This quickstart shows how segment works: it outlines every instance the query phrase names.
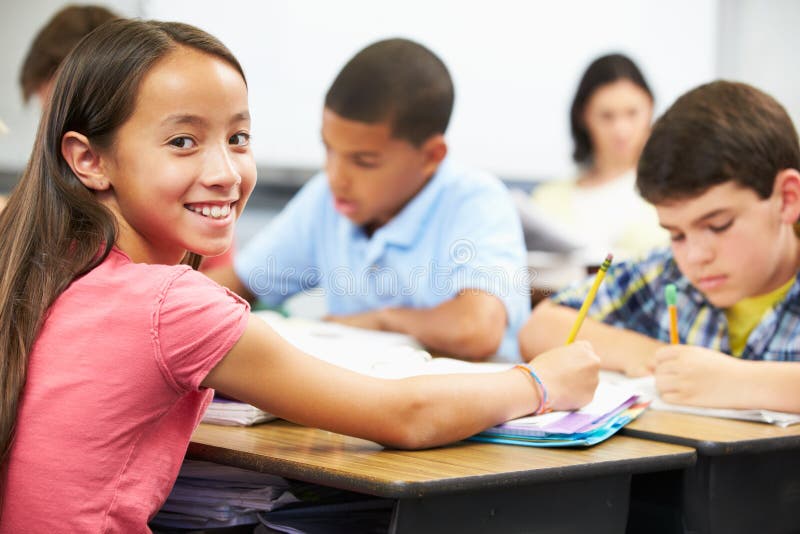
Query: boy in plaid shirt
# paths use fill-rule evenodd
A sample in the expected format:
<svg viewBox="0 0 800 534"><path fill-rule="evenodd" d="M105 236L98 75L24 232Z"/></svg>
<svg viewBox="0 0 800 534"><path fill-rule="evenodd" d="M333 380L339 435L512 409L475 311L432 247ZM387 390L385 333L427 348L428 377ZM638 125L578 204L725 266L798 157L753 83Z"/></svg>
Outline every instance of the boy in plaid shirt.
<svg viewBox="0 0 800 534"><path fill-rule="evenodd" d="M655 125L638 166L637 187L644 198L656 206L661 225L670 232L672 242L669 250L656 250L643 260L620 263L611 267L578 337L591 341L605 368L636 376L653 373L661 396L667 402L721 408L760 409L799 412L800 356L800 241L797 222L800 216L800 144L791 120L782 106L767 94L745 84L720 81L698 87L679 98ZM520 350L526 359L563 342L592 281L587 280L565 289L537 307L520 334ZM663 289L670 283L677 285L680 345L669 345L669 318Z"/></svg>

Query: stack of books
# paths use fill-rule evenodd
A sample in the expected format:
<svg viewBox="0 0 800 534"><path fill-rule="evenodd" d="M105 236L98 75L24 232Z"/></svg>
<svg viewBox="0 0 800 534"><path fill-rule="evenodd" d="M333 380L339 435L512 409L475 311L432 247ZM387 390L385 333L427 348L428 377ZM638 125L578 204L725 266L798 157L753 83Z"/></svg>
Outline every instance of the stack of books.
<svg viewBox="0 0 800 534"><path fill-rule="evenodd" d="M258 513L271 511L299 501L289 490L289 482L281 477L203 461L185 460L171 492L162 508L150 522L151 529L206 529L247 525L254 525L259 522Z"/></svg>
<svg viewBox="0 0 800 534"><path fill-rule="evenodd" d="M269 421L275 419L275 416L251 405L216 395L200 422L228 426L248 426Z"/></svg>

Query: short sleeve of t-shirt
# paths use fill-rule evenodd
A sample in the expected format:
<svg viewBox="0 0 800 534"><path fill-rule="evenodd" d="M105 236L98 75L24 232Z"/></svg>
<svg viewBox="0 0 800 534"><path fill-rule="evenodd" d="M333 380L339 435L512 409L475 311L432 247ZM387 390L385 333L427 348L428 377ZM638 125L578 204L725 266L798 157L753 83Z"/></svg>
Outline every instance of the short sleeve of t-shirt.
<svg viewBox="0 0 800 534"><path fill-rule="evenodd" d="M166 284L155 307L152 325L152 334L159 366L166 380L180 393L197 389L210 371L230 350L243 334L249 314L249 305L241 298L196 271L185 270Z"/></svg>

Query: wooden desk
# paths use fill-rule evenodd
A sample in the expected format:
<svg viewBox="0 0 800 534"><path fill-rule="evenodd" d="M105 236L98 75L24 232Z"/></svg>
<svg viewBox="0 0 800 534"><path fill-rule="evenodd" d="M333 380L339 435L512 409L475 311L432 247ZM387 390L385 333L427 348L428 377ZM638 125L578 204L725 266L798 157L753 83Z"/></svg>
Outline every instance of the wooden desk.
<svg viewBox="0 0 800 534"><path fill-rule="evenodd" d="M800 424L785 429L772 425L664 412L648 411L621 431L625 435L689 446L697 450L697 463L678 477L654 475L635 479L632 486L643 489L640 495L647 493L646 485L638 483L646 477L652 487L659 486L659 495L673 492L678 496L675 503L682 518L683 525L677 529L689 533L741 533L800 532Z"/></svg>
<svg viewBox="0 0 800 534"><path fill-rule="evenodd" d="M188 455L192 457L395 500L391 532L530 532L534 525L537 532L624 532L627 519L630 481L633 473L683 469L694 463L694 450L686 447L619 436L587 449L547 449L467 442L460 442L447 447L421 451L387 450L375 443L280 421L248 428L200 425L193 436Z"/></svg>

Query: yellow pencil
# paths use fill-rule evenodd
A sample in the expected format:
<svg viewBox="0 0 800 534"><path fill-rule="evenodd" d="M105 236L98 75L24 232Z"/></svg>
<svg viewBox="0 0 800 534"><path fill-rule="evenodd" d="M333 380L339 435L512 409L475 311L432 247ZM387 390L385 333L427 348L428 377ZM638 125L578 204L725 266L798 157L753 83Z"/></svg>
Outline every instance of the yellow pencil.
<svg viewBox="0 0 800 534"><path fill-rule="evenodd" d="M568 345L575 341L576 337L584 319L595 298L597 291L609 268L613 259L613 255L609 253L598 270L594 281L587 296L584 301L579 311L576 319L568 336L566 343Z"/></svg>

